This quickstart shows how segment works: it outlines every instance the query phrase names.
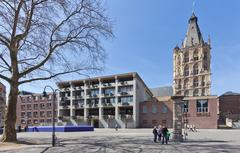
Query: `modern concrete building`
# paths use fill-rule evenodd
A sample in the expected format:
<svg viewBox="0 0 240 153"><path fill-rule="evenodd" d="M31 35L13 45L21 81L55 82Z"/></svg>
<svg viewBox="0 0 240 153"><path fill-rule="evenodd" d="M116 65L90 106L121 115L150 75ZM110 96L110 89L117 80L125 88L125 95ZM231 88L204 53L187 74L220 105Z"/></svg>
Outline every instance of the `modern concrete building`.
<svg viewBox="0 0 240 153"><path fill-rule="evenodd" d="M50 125L52 124L53 106L53 97L52 93L48 93L48 97L43 97L43 95L41 94L32 93L23 91L22 93L21 91L18 97L17 108L17 120L16 125L20 125L23 127L26 125L30 126L33 125ZM57 114L57 98L55 101L56 105L55 114Z"/></svg>
<svg viewBox="0 0 240 153"><path fill-rule="evenodd" d="M139 127L139 104L144 101L151 100L152 96L151 92L137 73L133 72L134 73L118 74L109 76L105 76L73 81L59 82L58 86L61 91L59 95L58 112L58 116L60 120L65 123L76 125L83 124L90 124L97 127L111 128L117 126L123 128L134 128Z"/></svg>
<svg viewBox="0 0 240 153"><path fill-rule="evenodd" d="M0 127L4 126L4 120L6 105L6 88L0 81Z"/></svg>
<svg viewBox="0 0 240 153"><path fill-rule="evenodd" d="M206 42L204 42L200 29L198 25L198 19L193 12L189 22L187 33L183 43L180 49L177 45L174 49L173 60L173 79L174 77L173 83L174 95L195 96L201 96L210 95L211 77L211 70L210 65L211 57L210 53L211 48L210 39Z"/></svg>
<svg viewBox="0 0 240 153"><path fill-rule="evenodd" d="M212 128L214 129L218 127L217 125L218 113L218 97L216 96L199 96L195 97L184 97L183 101L184 103L182 110L183 114L182 119L183 122L189 125L194 125L198 128ZM151 101L146 101L142 103L140 103L140 127L146 128L147 127L152 127L160 124L163 125L167 126L171 128L173 127L173 101L170 96L166 96L164 97L157 97Z"/></svg>

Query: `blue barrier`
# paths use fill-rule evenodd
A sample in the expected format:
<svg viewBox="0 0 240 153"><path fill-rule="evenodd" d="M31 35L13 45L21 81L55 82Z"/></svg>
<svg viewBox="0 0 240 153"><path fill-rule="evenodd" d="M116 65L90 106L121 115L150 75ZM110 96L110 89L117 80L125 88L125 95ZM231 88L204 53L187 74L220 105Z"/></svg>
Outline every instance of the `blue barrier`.
<svg viewBox="0 0 240 153"><path fill-rule="evenodd" d="M82 126L56 126L55 129L56 132L79 132L90 131L94 131L94 127L92 126L84 125L80 125ZM27 130L27 132L52 132L53 129L52 126L29 126Z"/></svg>

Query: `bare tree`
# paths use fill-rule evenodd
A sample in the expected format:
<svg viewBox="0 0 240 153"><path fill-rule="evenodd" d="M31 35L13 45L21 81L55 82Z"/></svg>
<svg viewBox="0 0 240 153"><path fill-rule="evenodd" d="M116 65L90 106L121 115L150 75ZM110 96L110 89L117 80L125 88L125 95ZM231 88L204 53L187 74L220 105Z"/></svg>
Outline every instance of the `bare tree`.
<svg viewBox="0 0 240 153"><path fill-rule="evenodd" d="M100 42L100 40L112 37L112 28L110 20L107 16L101 0L0 0L0 78L8 82L10 86L10 91L8 97L8 105L5 118L5 127L2 139L3 142L12 142L17 141L17 137L15 129L16 117L16 107L18 92L18 87L22 84L40 80L47 80L64 74L75 73L83 73L91 71L100 70L104 64L105 54Z"/></svg>

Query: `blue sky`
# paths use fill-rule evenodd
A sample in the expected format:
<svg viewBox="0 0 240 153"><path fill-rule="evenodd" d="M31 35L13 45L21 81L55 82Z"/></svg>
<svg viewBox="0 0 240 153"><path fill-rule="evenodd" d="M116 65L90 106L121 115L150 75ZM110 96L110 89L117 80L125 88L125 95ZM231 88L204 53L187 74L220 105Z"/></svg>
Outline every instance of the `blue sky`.
<svg viewBox="0 0 240 153"><path fill-rule="evenodd" d="M178 44L180 45L186 33L188 24L188 20L192 13L192 8L193 0L146 0L142 1L138 0L106 0L107 12L113 21L115 38L112 40L104 41L103 43L108 56L106 60L105 71L98 75L106 75L118 73L134 72L138 72L142 78L149 87L158 87L172 84L173 73L172 66L172 57L173 53L172 49ZM199 20L199 25L205 41L210 34L212 44L212 48L211 52L212 56L211 66L212 72L212 85L211 92L215 95L219 95L227 91L240 92L240 16L240 0L210 0L196 0L195 13ZM41 92L43 87L50 82L38 82L22 86L19 90L29 90L37 92Z"/></svg>

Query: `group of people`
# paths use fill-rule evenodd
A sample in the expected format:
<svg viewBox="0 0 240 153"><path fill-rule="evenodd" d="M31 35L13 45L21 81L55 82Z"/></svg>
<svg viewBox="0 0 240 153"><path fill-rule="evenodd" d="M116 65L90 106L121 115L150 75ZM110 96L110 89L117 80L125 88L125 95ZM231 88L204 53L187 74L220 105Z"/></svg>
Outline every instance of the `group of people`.
<svg viewBox="0 0 240 153"><path fill-rule="evenodd" d="M158 126L154 126L153 133L154 137L154 141L156 144L157 140L163 144L166 143L167 145L169 140L170 134L170 132L169 132L167 127L165 126L158 125L160 126L156 127Z"/></svg>
<svg viewBox="0 0 240 153"><path fill-rule="evenodd" d="M197 132L196 126L193 124L187 125L189 124L186 125L188 130L193 132Z"/></svg>

